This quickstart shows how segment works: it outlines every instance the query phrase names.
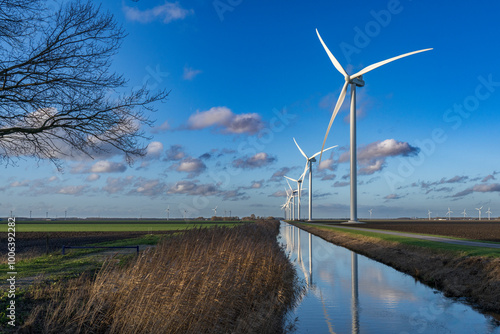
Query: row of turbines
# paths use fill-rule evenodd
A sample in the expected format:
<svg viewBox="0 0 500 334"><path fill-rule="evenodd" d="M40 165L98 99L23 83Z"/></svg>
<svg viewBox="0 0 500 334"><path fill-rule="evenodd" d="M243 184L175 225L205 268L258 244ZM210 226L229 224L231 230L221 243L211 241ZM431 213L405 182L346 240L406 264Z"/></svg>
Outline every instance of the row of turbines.
<svg viewBox="0 0 500 334"><path fill-rule="evenodd" d="M305 154L294 139L295 143L302 154L307 160L305 169L298 179L294 179L286 176L287 180L291 180L297 182L297 189L295 190L290 187L290 191L286 190L287 195L287 199L285 203L282 207L288 219L295 219L295 197L298 197L298 219L300 219L300 206L301 184L309 167L309 215L308 219L312 221L312 162L316 162L315 157L320 154L320 163L323 152L335 147L335 146L325 149L325 143L334 120L344 101L347 93L347 89L349 85L351 89L350 112L350 219L347 223L359 223L357 215L357 172L356 127L356 87L363 87L365 83L363 79L363 75L381 66L401 58L427 51L432 50L432 48L424 49L403 54L368 66L353 75L349 75L330 51L316 29L317 36L335 68L344 76L345 82L333 111L324 139L321 151L310 157Z"/></svg>
<svg viewBox="0 0 500 334"><path fill-rule="evenodd" d="M474 209L478 210L478 219L481 220L481 215L483 207L482 205L480 208L476 208ZM452 219L451 218L451 213L453 213L453 212L448 206L448 210L445 216L448 216L448 220ZM485 212L488 214L488 220L491 220L491 213L492 213L490 208L487 208L489 209ZM463 212L460 213L462 214L464 219L467 217L467 213L465 208ZM432 213L429 209L428 212L428 217L430 221L431 219L431 213Z"/></svg>

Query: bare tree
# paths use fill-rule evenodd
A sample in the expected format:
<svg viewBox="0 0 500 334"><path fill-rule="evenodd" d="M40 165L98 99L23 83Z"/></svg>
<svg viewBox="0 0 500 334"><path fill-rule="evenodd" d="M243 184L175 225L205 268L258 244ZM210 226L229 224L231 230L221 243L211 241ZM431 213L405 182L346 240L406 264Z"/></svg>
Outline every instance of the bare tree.
<svg viewBox="0 0 500 334"><path fill-rule="evenodd" d="M141 129L142 125L153 125L146 112L153 110L152 103L164 100L169 93L163 90L153 93L144 88L126 93L119 93L126 87L126 79L110 70L112 56L116 53L124 36L123 28L119 27L110 13L102 13L101 8L89 2L74 1L66 4L51 14L48 9L42 11L44 0L0 0L0 159L8 163L17 158L25 156L51 160L60 168L59 158L83 154L91 157L109 150L123 152L129 164L137 156L145 155L145 148L139 143L146 137Z"/></svg>

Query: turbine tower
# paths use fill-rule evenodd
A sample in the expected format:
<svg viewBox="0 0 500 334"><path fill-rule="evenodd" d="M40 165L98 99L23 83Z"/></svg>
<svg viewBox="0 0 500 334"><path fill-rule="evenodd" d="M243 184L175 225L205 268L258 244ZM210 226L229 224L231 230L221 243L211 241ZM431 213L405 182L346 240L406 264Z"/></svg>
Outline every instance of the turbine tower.
<svg viewBox="0 0 500 334"><path fill-rule="evenodd" d="M294 137L293 139L297 147L301 153L306 159L306 163L303 175L304 178L306 171L307 173L307 169L309 169L309 211L308 220L311 221L312 219L312 163L316 161L315 157L323 152L321 151L320 151L316 153L310 157L308 157L300 147ZM323 151L327 151L338 146L339 145L335 145L324 150ZM299 214L299 218L300 220L300 216Z"/></svg>
<svg viewBox="0 0 500 334"><path fill-rule="evenodd" d="M488 220L491 220L491 216L490 218L491 212L489 207L487 212L486 212L488 215Z"/></svg>
<svg viewBox="0 0 500 334"><path fill-rule="evenodd" d="M372 218L372 213L373 209L369 209L371 210L368 210L370 214L370 221Z"/></svg>
<svg viewBox="0 0 500 334"><path fill-rule="evenodd" d="M431 213L432 213L429 209L428 211L428 216L429 218L427 219L431 220Z"/></svg>
<svg viewBox="0 0 500 334"><path fill-rule="evenodd" d="M481 220L481 210L483 207L482 205L480 208L476 208L477 211L478 209L479 220Z"/></svg>
<svg viewBox="0 0 500 334"><path fill-rule="evenodd" d="M169 210L170 212L169 205L168 207L165 211L167 212L167 222L169 219Z"/></svg>
<svg viewBox="0 0 500 334"><path fill-rule="evenodd" d="M464 215L464 220L467 214L466 213L466 209L463 209L465 210L461 213Z"/></svg>
<svg viewBox="0 0 500 334"><path fill-rule="evenodd" d="M448 212L445 214L448 215L448 220L452 219L451 218L451 213L454 212L449 209L451 208L448 208Z"/></svg>
<svg viewBox="0 0 500 334"><path fill-rule="evenodd" d="M356 146L356 87L363 87L365 83L362 78L362 75L371 71L381 66L401 58L425 51L432 50L431 48L411 52L382 61L376 63L366 67L360 71L352 75L349 75L333 55L323 41L317 29L315 30L320 41L336 69L344 76L345 81L339 97L336 104L329 123L323 143L322 152L332 124L346 96L348 85L352 86L351 87L350 129L350 183L351 187L350 206L350 219L349 223L359 223L357 219L357 169ZM321 162L322 153L319 158Z"/></svg>
<svg viewBox="0 0 500 334"><path fill-rule="evenodd" d="M219 206L217 206L213 209L212 209L214 212L214 216L216 216L217 207Z"/></svg>
<svg viewBox="0 0 500 334"><path fill-rule="evenodd" d="M298 200L297 202L298 210L297 208L298 214L297 212L298 217L298 220L300 220L300 216L301 198L301 185L304 177L307 170L297 179L294 179L287 176L284 176L285 178L289 180L294 181L297 183L297 196Z"/></svg>

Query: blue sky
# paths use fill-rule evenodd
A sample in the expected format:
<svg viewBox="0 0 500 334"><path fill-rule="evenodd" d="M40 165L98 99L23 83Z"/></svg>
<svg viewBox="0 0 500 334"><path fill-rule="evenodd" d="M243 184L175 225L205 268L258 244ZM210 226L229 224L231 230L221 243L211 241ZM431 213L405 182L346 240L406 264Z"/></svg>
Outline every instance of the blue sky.
<svg viewBox="0 0 500 334"><path fill-rule="evenodd" d="M366 74L365 87L357 89L358 121L358 217L367 217L373 208L373 217L427 216L427 209L435 216L445 216L449 206L456 217L465 209L469 216L477 217L476 207L491 207L492 216L498 217L500 184L499 149L497 137L500 100L499 20L500 4L494 1L470 2L413 0L345 2L317 1L311 4L286 1L178 1L104 1L102 9L111 11L128 34L114 60L114 69L129 79L129 89L147 84L150 89L171 89L168 101L157 105L156 127L143 129L151 136L148 155L129 166L119 154L100 155L93 160L72 158L63 161L64 171L59 173L49 162L22 159L14 166L3 166L0 178L0 215L6 216L12 211L18 216L55 216L104 217L165 217L168 206L172 217L182 217L186 209L188 217L211 216L216 205L218 214L277 216L284 201L285 175L298 178L306 162L292 141L293 136L308 155L320 150L331 113L345 80L329 60L315 33L316 27L331 51L349 73L354 73L370 64L414 50L430 48L434 50L395 61ZM327 146L340 145L325 155L320 169L314 165L314 217L349 217L349 166L347 153L349 145L348 102L347 98L327 139ZM304 200L303 212L308 211Z"/></svg>

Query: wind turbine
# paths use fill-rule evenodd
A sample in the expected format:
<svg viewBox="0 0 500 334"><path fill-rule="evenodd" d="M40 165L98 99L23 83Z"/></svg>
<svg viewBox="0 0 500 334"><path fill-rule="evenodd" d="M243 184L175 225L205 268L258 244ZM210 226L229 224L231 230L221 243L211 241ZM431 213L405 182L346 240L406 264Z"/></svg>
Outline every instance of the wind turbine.
<svg viewBox="0 0 500 334"><path fill-rule="evenodd" d="M169 213L170 209L169 211L169 205L168 207L165 211L167 212L167 222L169 219Z"/></svg>
<svg viewBox="0 0 500 334"><path fill-rule="evenodd" d="M454 212L449 209L451 208L448 208L448 212L445 214L448 215L448 220L452 219L451 218L451 213Z"/></svg>
<svg viewBox="0 0 500 334"><path fill-rule="evenodd" d="M214 216L216 216L217 207L219 206L217 206L213 209L212 209L214 212Z"/></svg>
<svg viewBox="0 0 500 334"><path fill-rule="evenodd" d="M370 213L370 221L372 218L372 213L373 209L371 209L367 211L371 212Z"/></svg>
<svg viewBox="0 0 500 334"><path fill-rule="evenodd" d="M345 82L332 114L322 146L322 152L332 124L346 96L348 86L350 83L351 89L350 127L350 179L351 191L350 202L351 206L350 211L350 223L359 223L357 220L357 169L356 146L356 87L363 87L365 83L362 78L362 75L371 71L381 66L401 58L425 51L432 50L432 48L420 50L408 53L385 60L376 63L366 67L360 71L352 75L349 75L333 55L323 41L317 29L316 32L320 41L336 69L344 76ZM319 158L321 162L322 153Z"/></svg>
<svg viewBox="0 0 500 334"><path fill-rule="evenodd" d="M429 210L428 211L428 215L430 221L431 219L431 213L433 213Z"/></svg>
<svg viewBox="0 0 500 334"><path fill-rule="evenodd" d="M298 209L298 220L300 220L300 216L301 198L301 185L303 181L303 179L307 171L307 165L306 168L303 173L298 179L294 179L287 176L283 176L287 179L293 181L295 181L297 184L298 202L297 201Z"/></svg>
<svg viewBox="0 0 500 334"><path fill-rule="evenodd" d="M463 209L465 210L461 213L464 215L464 220L467 214L466 213L466 209Z"/></svg>
<svg viewBox="0 0 500 334"><path fill-rule="evenodd" d="M289 187L291 192L290 197L292 200L292 220L295 220L295 197L296 191L294 190L293 189L288 181L289 178L285 176L286 180L287 178L287 183ZM299 208L299 215L300 213L300 206ZM300 198L299 200L299 206L300 204ZM300 197L300 192L299 195Z"/></svg>
<svg viewBox="0 0 500 334"><path fill-rule="evenodd" d="M477 211L478 209L479 219L480 221L481 219L481 210L483 207L482 205L480 208L476 208Z"/></svg>
<svg viewBox="0 0 500 334"><path fill-rule="evenodd" d="M320 154L322 154L322 151L320 151L316 153L310 157L308 157L300 147L296 141L294 137L293 139L296 145L301 153L306 159L306 164L303 175L305 176L305 172L306 174L308 167L309 169L309 215L308 220L311 221L312 219L312 163L316 161L315 157ZM323 151L327 151L338 146L339 145L335 145L324 150Z"/></svg>
<svg viewBox="0 0 500 334"><path fill-rule="evenodd" d="M488 220L491 220L490 216L491 214L490 208L489 207L487 212L486 212L488 215Z"/></svg>

